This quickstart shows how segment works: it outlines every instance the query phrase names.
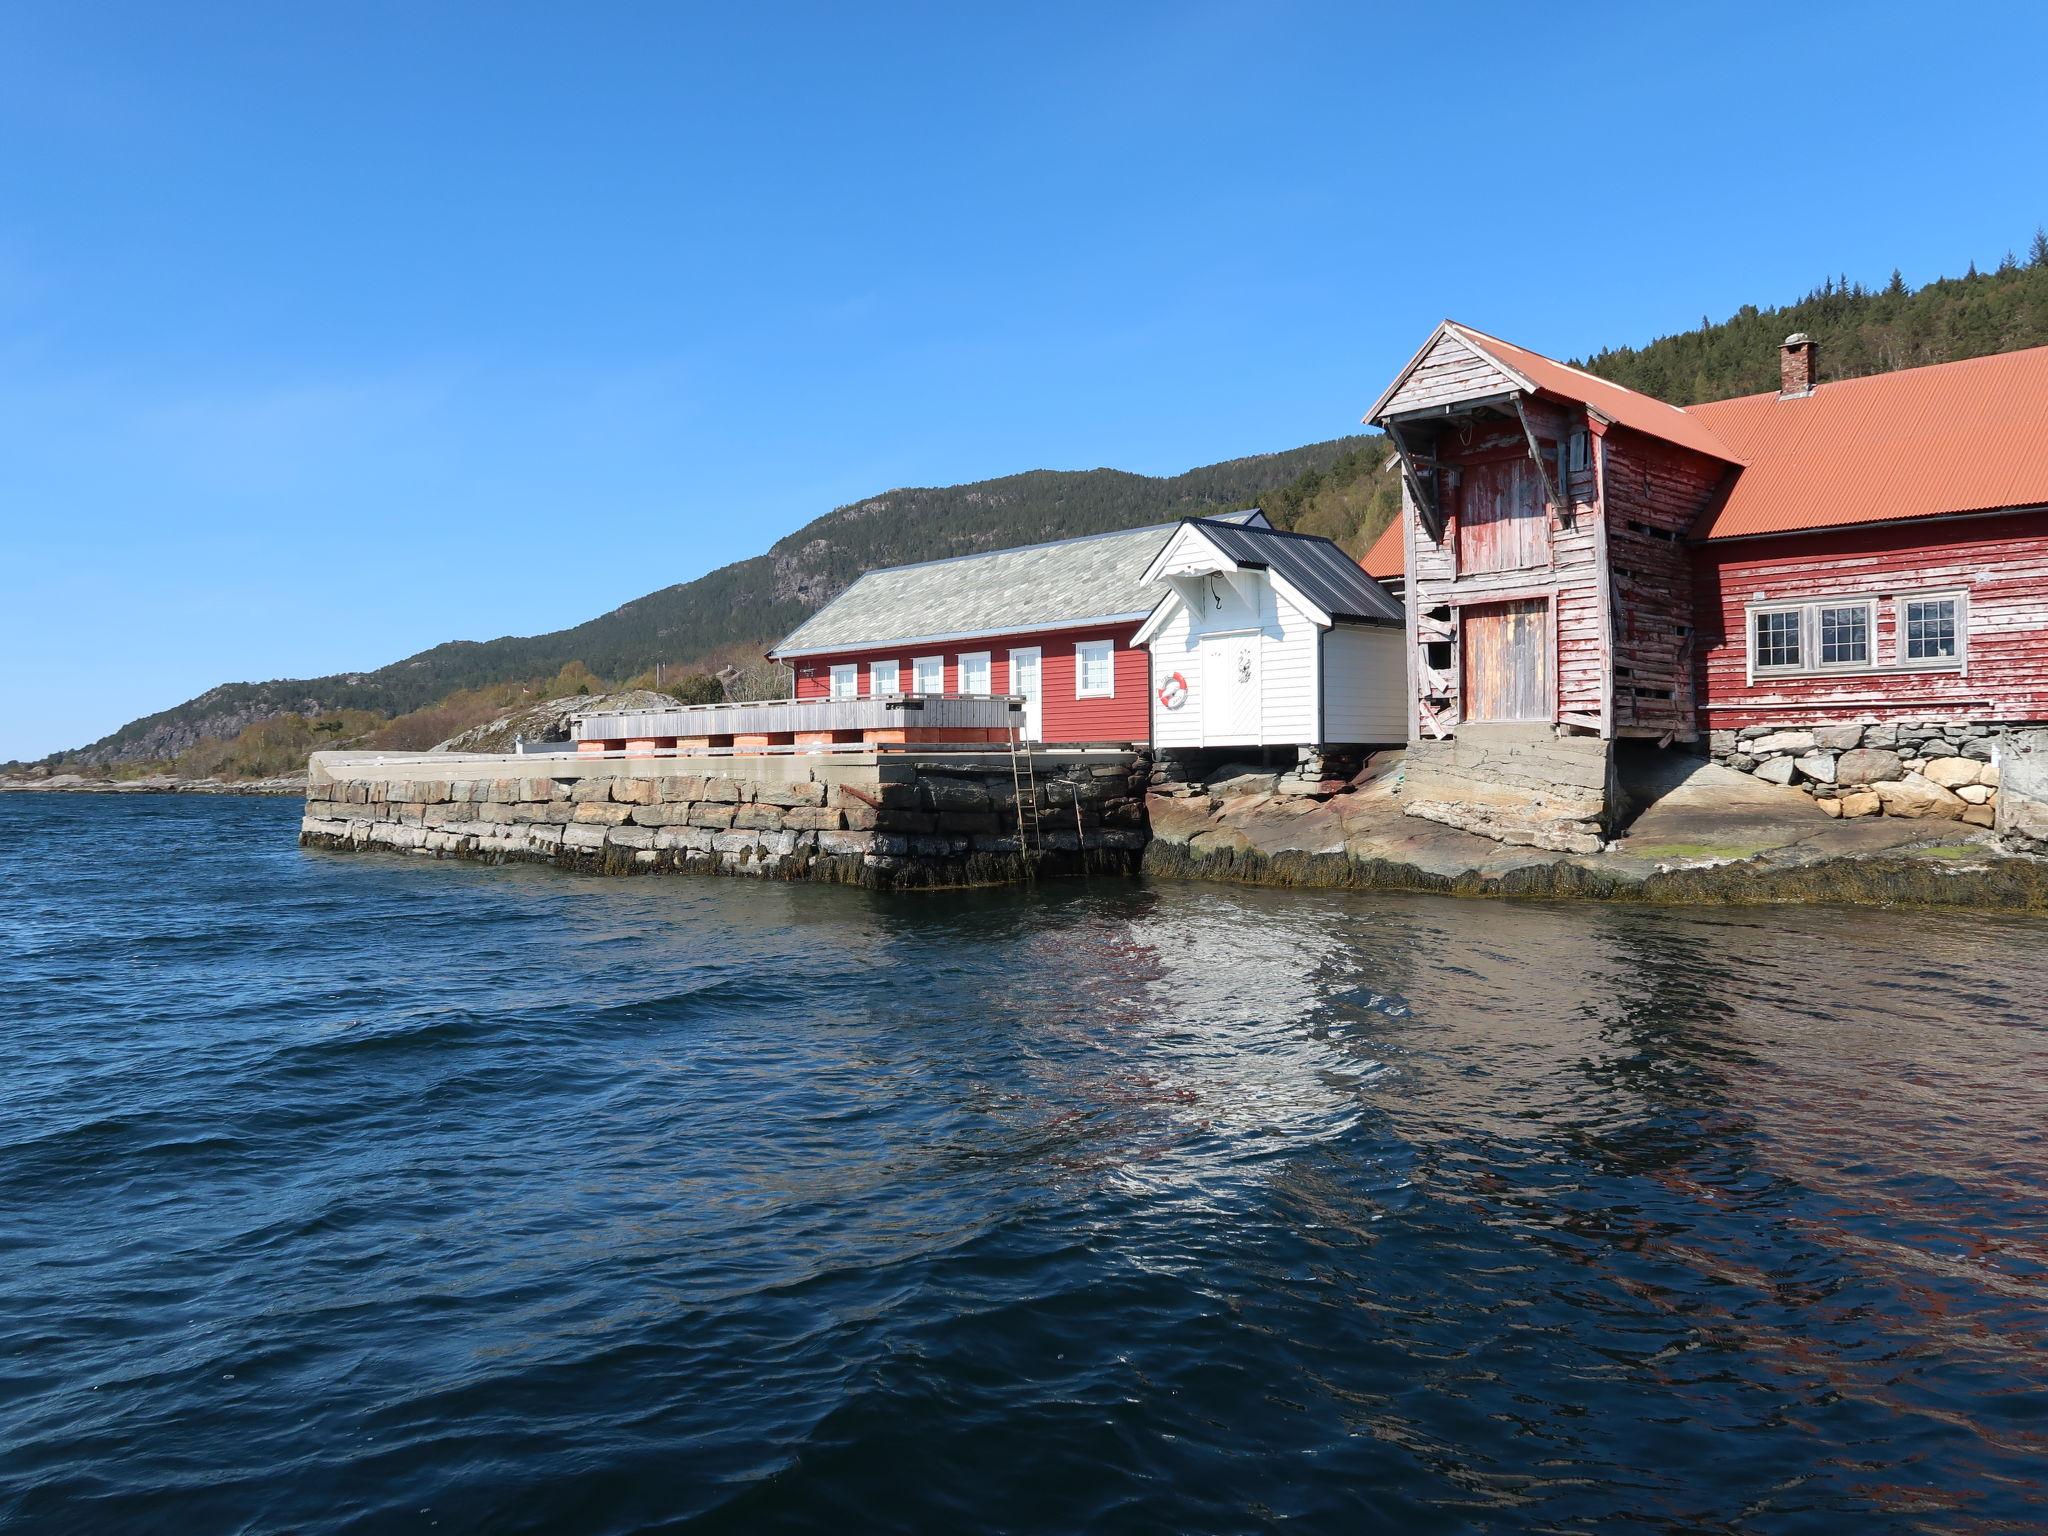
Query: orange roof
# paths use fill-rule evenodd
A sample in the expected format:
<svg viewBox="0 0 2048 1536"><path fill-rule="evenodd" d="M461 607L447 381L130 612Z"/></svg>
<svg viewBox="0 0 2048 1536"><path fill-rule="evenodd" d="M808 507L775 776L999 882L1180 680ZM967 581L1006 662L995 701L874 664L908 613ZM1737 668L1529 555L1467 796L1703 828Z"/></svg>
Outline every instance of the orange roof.
<svg viewBox="0 0 2048 1536"><path fill-rule="evenodd" d="M1405 553L1402 534L1404 521L1397 515L1379 535L1359 562L1367 575L1381 580L1405 578Z"/></svg>
<svg viewBox="0 0 2048 1536"><path fill-rule="evenodd" d="M1747 461L1725 502L1702 518L1697 537L1718 539L2048 504L2048 346L1819 385L1811 395L1786 399L1770 393L1699 405L1687 410Z"/></svg>
<svg viewBox="0 0 2048 1536"><path fill-rule="evenodd" d="M1726 462L1744 462L1706 423L1688 411L1449 320L1445 324L1460 333L1468 342L1545 392L1588 405L1610 421Z"/></svg>

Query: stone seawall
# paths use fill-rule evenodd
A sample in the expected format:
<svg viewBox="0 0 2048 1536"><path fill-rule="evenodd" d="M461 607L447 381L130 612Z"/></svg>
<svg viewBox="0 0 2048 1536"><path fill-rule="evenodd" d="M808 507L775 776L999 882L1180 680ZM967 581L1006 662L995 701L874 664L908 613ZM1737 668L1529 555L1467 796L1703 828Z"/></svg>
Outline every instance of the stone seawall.
<svg viewBox="0 0 2048 1536"><path fill-rule="evenodd" d="M385 850L498 863L518 860L605 874L680 872L856 884L878 889L956 887L1012 883L1041 875L1135 871L1145 842L1143 797L1151 765L1146 755L1122 752L1047 752L1034 755L1036 824L1020 844L1017 801L1008 754L870 755L579 759L565 756L317 754L312 761L300 841L307 846L341 850Z"/></svg>
<svg viewBox="0 0 2048 1536"><path fill-rule="evenodd" d="M1772 725L1710 732L1710 751L1714 761L1768 782L1804 791L1830 816L1850 818L1873 815L1954 820L1982 828L2000 825L2000 745L2011 733L2028 727L1942 719L1908 719L1899 721Z"/></svg>

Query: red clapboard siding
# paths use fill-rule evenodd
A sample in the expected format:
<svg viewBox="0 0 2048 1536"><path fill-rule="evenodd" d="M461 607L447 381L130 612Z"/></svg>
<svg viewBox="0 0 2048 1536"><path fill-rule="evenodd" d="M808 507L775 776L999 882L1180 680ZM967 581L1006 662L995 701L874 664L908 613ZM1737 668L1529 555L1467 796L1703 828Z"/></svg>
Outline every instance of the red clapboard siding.
<svg viewBox="0 0 2048 1536"><path fill-rule="evenodd" d="M1934 716L1985 720L2048 720L2048 513L2037 512L1906 524L1707 545L1695 551L1704 725L1717 728L1809 720ZM1886 671L1847 676L1747 680L1746 608L1753 602L1860 596L1885 597L1927 589L1959 589L1967 593L1967 673ZM1892 606L1879 604L1876 644L1880 664L1896 653Z"/></svg>
<svg viewBox="0 0 2048 1536"><path fill-rule="evenodd" d="M881 647L795 658L797 698L827 697L831 666L853 662L860 666L860 693L869 693L869 662L895 660L900 664L903 690L911 688L911 662L915 656L943 655L945 691L959 691L958 657L986 652L991 656L992 690L998 694L1011 691L1009 650L1034 646L1040 648L1043 738L1047 743L1105 741L1146 743L1149 739L1149 666L1147 653L1131 644L1137 625L1109 629L1032 632L942 645ZM1075 698L1078 643L1104 639L1113 641L1114 697Z"/></svg>

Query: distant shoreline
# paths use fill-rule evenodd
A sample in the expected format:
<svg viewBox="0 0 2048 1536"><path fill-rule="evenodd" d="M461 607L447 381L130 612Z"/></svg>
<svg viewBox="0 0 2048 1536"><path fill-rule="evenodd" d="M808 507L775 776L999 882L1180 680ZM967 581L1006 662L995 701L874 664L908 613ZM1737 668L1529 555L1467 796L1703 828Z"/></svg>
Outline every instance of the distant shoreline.
<svg viewBox="0 0 2048 1536"><path fill-rule="evenodd" d="M48 794L63 793L127 795L152 794L303 796L307 788L304 774L262 780L230 781L153 776L128 780L91 779L67 773L46 778L0 777L0 792Z"/></svg>

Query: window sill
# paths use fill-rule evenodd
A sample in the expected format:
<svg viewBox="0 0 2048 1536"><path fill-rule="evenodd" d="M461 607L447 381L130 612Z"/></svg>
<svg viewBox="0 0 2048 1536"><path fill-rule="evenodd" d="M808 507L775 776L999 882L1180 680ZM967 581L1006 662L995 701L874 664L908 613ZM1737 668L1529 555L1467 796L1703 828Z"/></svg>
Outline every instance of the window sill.
<svg viewBox="0 0 2048 1536"><path fill-rule="evenodd" d="M1893 665L1802 668L1772 668L1752 667L1752 681L1758 683L1836 678L1864 678L1898 676L1922 676L1932 674L1962 674L1967 670L1963 661L1951 661L1906 663Z"/></svg>

